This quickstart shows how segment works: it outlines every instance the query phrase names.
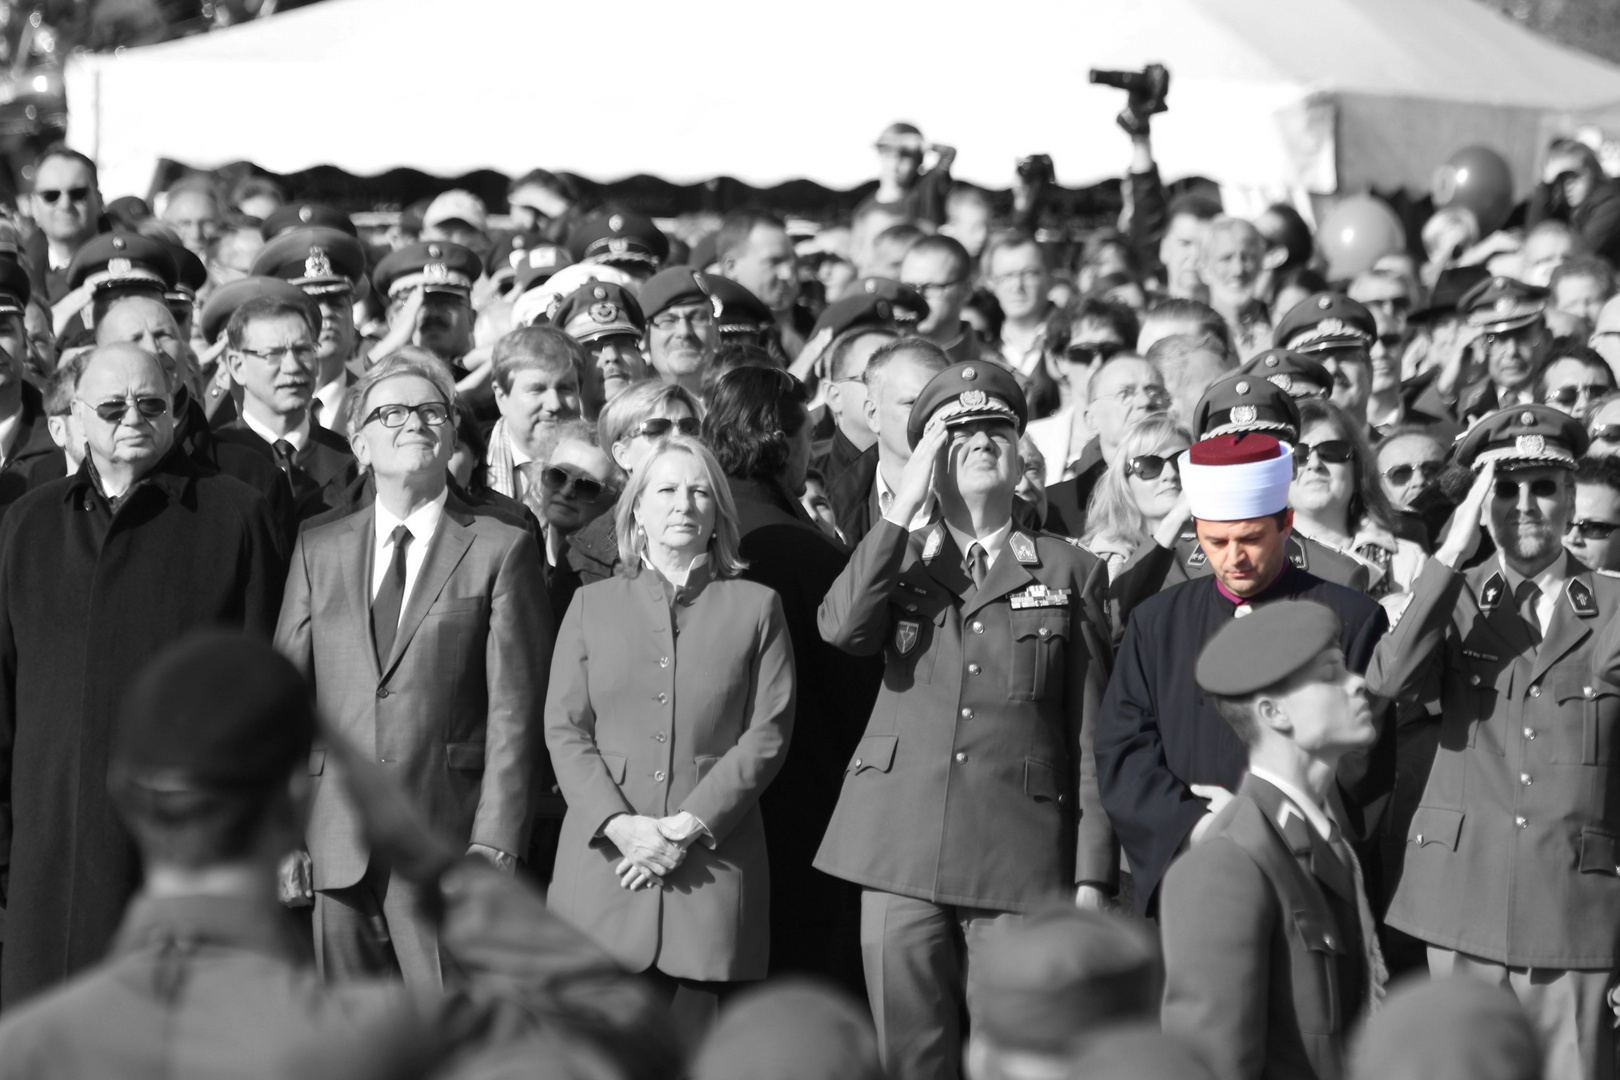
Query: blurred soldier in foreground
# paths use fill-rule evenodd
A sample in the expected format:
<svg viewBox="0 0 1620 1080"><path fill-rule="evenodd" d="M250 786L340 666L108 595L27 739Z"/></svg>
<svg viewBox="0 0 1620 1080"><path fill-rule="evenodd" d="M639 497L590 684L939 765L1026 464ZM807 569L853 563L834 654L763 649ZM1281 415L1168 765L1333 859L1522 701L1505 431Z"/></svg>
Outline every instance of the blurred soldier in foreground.
<svg viewBox="0 0 1620 1080"><path fill-rule="evenodd" d="M380 1034L409 1035L415 1048L445 1059L461 1039L526 1038L536 1058L562 1058L575 1038L593 1042L585 1028L556 1019L567 1012L595 1022L621 1056L649 1052L668 1031L659 1005L594 946L547 912L542 898L430 830L397 783L342 742L330 739L327 752L342 759L356 809L378 849L431 899L447 952L456 956L477 996L413 995L398 981L327 986L317 977L276 900L278 862L301 841L312 793L307 764L318 725L305 683L294 667L266 645L242 635L207 631L179 643L156 659L129 690L116 733L107 782L122 818L136 838L145 866L146 884L130 906L108 960L59 990L9 1014L0 1028L0 1076L40 1078L110 1076L310 1078L312 1065L351 1055L356 1065L392 1050Z"/></svg>

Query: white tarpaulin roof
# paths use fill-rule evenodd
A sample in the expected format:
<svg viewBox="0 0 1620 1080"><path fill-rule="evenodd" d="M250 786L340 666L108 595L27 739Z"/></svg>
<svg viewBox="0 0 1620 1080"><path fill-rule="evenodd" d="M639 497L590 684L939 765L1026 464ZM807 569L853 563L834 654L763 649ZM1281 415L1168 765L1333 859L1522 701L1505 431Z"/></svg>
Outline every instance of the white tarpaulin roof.
<svg viewBox="0 0 1620 1080"><path fill-rule="evenodd" d="M1113 123L1124 93L1086 83L1088 67L1171 67L1170 113L1154 119L1155 150L1166 177L1200 173L1241 189L1328 191L1366 186L1426 188L1432 168L1460 146L1488 142L1509 157L1523 192L1547 133L1573 116L1620 110L1620 68L1551 43L1472 0L1012 0L954 13L891 0L819 0L790 18L755 0L709 0L700 11L678 12L660 0L623 0L610 6L533 0L332 0L245 25L161 45L75 58L68 66L69 141L99 159L106 196L145 192L159 157L207 168L245 159L280 174L326 164L363 176L405 166L448 177L485 167L515 175L537 165L609 182L642 172L685 183L727 174L760 187L800 177L843 189L874 175L873 138L892 119L910 119L930 138L958 146L957 178L1005 188L1017 155L1050 152L1061 182L1077 186L1122 173L1129 145Z"/></svg>

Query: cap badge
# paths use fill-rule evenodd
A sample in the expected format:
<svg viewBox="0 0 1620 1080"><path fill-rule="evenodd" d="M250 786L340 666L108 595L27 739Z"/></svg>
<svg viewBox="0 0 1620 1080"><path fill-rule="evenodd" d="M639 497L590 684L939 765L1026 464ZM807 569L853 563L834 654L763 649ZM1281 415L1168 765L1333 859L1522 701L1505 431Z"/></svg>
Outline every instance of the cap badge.
<svg viewBox="0 0 1620 1080"><path fill-rule="evenodd" d="M975 389L961 392L958 397L959 404L965 409L977 409L985 407L988 403L988 395L982 390Z"/></svg>
<svg viewBox="0 0 1620 1080"><path fill-rule="evenodd" d="M598 324L607 324L613 321L617 316L618 310L615 305L605 302L601 302L592 305L589 309L589 315Z"/></svg>
<svg viewBox="0 0 1620 1080"><path fill-rule="evenodd" d="M609 298L606 292L606 289L599 285L593 289L593 295L596 300L601 301L605 301Z"/></svg>
<svg viewBox="0 0 1620 1080"><path fill-rule="evenodd" d="M1321 296L1318 301L1318 308L1321 310L1326 310L1332 306L1332 299L1327 296Z"/></svg>
<svg viewBox="0 0 1620 1080"><path fill-rule="evenodd" d="M970 381L976 379L977 375L976 369L970 366L964 368L962 372L962 379Z"/></svg>
<svg viewBox="0 0 1620 1080"><path fill-rule="evenodd" d="M133 269L131 260L127 258L117 257L109 259L106 271L113 276L123 276L131 274Z"/></svg>
<svg viewBox="0 0 1620 1080"><path fill-rule="evenodd" d="M1546 444L1544 436L1536 434L1518 436L1515 441L1515 449L1516 453L1528 455L1540 455L1545 452Z"/></svg>
<svg viewBox="0 0 1620 1080"><path fill-rule="evenodd" d="M875 306L875 312L878 318L885 320L890 320L893 316L893 311L889 303L884 300L878 300Z"/></svg>
<svg viewBox="0 0 1620 1080"><path fill-rule="evenodd" d="M122 237L115 236L112 241L113 248L117 250L124 250L126 243Z"/></svg>
<svg viewBox="0 0 1620 1080"><path fill-rule="evenodd" d="M300 221L307 223L313 219L314 214L312 208L308 206L300 207L298 214Z"/></svg>
<svg viewBox="0 0 1620 1080"><path fill-rule="evenodd" d="M614 255L623 255L628 249L628 244L626 240L619 238L610 239L608 246L610 253Z"/></svg>
<svg viewBox="0 0 1620 1080"><path fill-rule="evenodd" d="M304 277L309 278L328 278L334 276L330 257L323 247L313 246L309 250L304 266Z"/></svg>
<svg viewBox="0 0 1620 1080"><path fill-rule="evenodd" d="M428 248L427 253L430 258L437 259L442 257L442 252L440 246L436 244L430 244Z"/></svg>
<svg viewBox="0 0 1620 1080"><path fill-rule="evenodd" d="M1534 414L1528 411L1526 411L1520 414L1520 423L1528 426L1533 424L1535 420Z"/></svg>
<svg viewBox="0 0 1620 1080"><path fill-rule="evenodd" d="M1505 314L1512 311L1515 305L1515 301L1513 297L1509 296L1504 296L1497 299L1494 303L1493 308L1495 312L1500 315Z"/></svg>
<svg viewBox="0 0 1620 1080"><path fill-rule="evenodd" d="M1250 384L1246 381L1238 381L1234 387L1234 392L1239 395L1247 395L1250 391Z"/></svg>
<svg viewBox="0 0 1620 1080"><path fill-rule="evenodd" d="M864 283L864 291L871 295L877 291L877 284L876 279L868 278Z"/></svg>
<svg viewBox="0 0 1620 1080"><path fill-rule="evenodd" d="M1277 367L1281 361L1275 356L1266 357L1266 366L1271 367Z"/></svg>
<svg viewBox="0 0 1620 1080"><path fill-rule="evenodd" d="M1231 408L1228 422L1236 424L1251 424L1257 419L1257 407L1249 405L1242 405Z"/></svg>
<svg viewBox="0 0 1620 1080"><path fill-rule="evenodd" d="M451 275L447 265L439 262L430 262L423 267L422 274L424 282L433 283L440 283L448 281Z"/></svg>
<svg viewBox="0 0 1620 1080"><path fill-rule="evenodd" d="M1268 381L1280 388L1286 393L1292 392L1293 382L1291 375L1284 373L1268 376Z"/></svg>
<svg viewBox="0 0 1620 1080"><path fill-rule="evenodd" d="M1339 318L1328 318L1320 321L1317 325L1313 337L1320 337L1328 335L1338 335L1353 331Z"/></svg>
<svg viewBox="0 0 1620 1080"><path fill-rule="evenodd" d="M611 231L617 232L622 230L624 222L622 216L618 214L613 214L608 220L608 226Z"/></svg>

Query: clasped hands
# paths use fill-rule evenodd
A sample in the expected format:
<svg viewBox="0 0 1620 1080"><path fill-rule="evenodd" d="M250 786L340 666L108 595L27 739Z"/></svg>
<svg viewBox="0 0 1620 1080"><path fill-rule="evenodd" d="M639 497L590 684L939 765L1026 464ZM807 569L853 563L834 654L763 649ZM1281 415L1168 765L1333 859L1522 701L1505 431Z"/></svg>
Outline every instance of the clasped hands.
<svg viewBox="0 0 1620 1080"><path fill-rule="evenodd" d="M658 886L665 875L674 871L683 861L687 848L704 832L703 825L692 814L682 811L668 817L658 818L623 813L611 818L603 828L603 835L616 846L624 858L614 867L622 887L630 891Z"/></svg>

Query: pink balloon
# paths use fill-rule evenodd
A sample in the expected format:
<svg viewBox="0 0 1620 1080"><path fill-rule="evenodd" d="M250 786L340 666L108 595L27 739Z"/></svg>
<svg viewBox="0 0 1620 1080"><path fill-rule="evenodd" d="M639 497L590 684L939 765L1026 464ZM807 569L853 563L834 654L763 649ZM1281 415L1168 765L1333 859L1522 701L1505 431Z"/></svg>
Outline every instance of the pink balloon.
<svg viewBox="0 0 1620 1080"><path fill-rule="evenodd" d="M1499 153L1489 147L1471 146L1459 150L1435 170L1431 187L1433 202L1437 209L1454 205L1471 210L1480 224L1482 235L1488 235L1505 224L1513 206L1513 181L1509 166Z"/></svg>
<svg viewBox="0 0 1620 1080"><path fill-rule="evenodd" d="M1349 278L1372 268L1378 259L1406 249L1405 230L1393 210L1381 200L1368 194L1357 194L1341 200L1325 215L1317 233L1318 243L1329 264L1329 279L1336 280Z"/></svg>

